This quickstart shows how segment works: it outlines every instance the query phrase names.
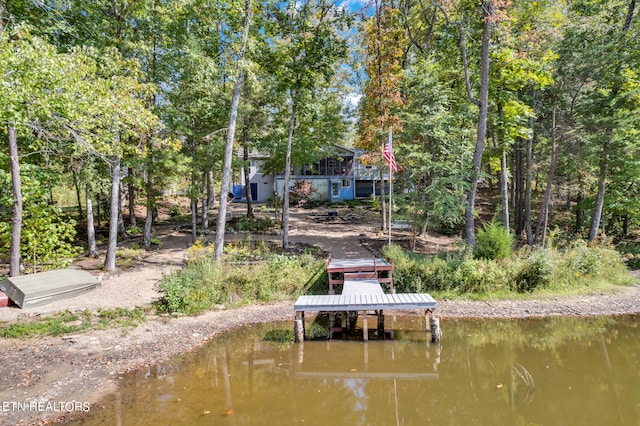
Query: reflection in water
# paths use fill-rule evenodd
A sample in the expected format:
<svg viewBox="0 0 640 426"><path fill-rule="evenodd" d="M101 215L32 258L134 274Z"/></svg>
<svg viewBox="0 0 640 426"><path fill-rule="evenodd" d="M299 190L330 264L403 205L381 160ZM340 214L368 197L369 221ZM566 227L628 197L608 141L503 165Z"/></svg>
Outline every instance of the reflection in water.
<svg viewBox="0 0 640 426"><path fill-rule="evenodd" d="M538 320L448 320L443 323L445 334L440 345L428 343L421 320L414 318L397 318L395 340L364 342L358 341L307 341L301 345L278 341L291 326L290 322L270 324L226 334L199 352L175 359L172 363L151 368L130 380L106 403L103 411L92 410L91 416L82 420L82 424L139 425L153 424L306 425L421 425L425 424L484 425L556 424L569 425L600 424L635 425L640 424L640 365L638 317L600 318L562 318Z"/></svg>

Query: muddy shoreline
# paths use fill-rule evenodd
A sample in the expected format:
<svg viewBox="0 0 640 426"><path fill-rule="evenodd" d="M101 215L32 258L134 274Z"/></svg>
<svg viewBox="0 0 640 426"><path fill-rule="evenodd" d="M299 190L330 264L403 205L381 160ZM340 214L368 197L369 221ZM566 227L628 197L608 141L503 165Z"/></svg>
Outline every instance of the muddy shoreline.
<svg viewBox="0 0 640 426"><path fill-rule="evenodd" d="M0 405L0 425L43 424L50 422L63 422L70 417L79 414L60 411L61 403L52 411L32 409L19 410L15 403L31 404L53 402L91 404L91 410L97 409L96 404L107 395L117 389L118 383L125 375L169 360L177 355L196 350L225 331L265 322L293 320L293 303L289 301L274 304L245 306L241 308L216 311L193 317L168 318L152 317L136 328L104 330L70 336L24 339L0 339L0 356L6 367L5 374L0 375ZM559 316L590 316L636 314L640 313L640 285L619 288L617 292L559 298L498 301L439 301L437 312L445 331L447 318L521 318ZM419 312L407 311L400 314L413 315Z"/></svg>

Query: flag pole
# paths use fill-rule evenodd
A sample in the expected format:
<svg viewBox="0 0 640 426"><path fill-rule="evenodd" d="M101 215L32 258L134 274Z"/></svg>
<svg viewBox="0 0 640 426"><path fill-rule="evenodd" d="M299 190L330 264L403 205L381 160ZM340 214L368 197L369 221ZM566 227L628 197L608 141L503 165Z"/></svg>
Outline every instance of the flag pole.
<svg viewBox="0 0 640 426"><path fill-rule="evenodd" d="M392 224L391 220L392 216L392 203L393 185L392 180L393 182L393 172L392 165L390 162L389 167L389 209L388 232L388 245L391 246L392 233L391 235ZM389 127L388 139L388 143L391 148L392 145L392 129L393 128Z"/></svg>

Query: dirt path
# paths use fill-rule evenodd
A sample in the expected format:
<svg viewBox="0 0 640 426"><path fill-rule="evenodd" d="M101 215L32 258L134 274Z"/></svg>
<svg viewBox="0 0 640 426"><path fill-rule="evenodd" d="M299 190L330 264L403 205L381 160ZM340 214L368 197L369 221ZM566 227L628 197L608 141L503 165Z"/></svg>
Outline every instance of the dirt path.
<svg viewBox="0 0 640 426"><path fill-rule="evenodd" d="M276 304L251 306L238 309L210 312L199 316L171 319L152 317L138 328L105 330L71 336L51 337L22 340L0 338L0 355L4 368L0 378L0 425L37 424L66 416L64 410L30 410L28 404L77 401L94 404L117 387L119 379L126 373L165 361L179 354L197 349L220 333L235 328L266 321L291 320L293 315L292 301ZM165 242L160 249L147 254L139 267L113 276L103 276L102 284L98 289L56 305L46 305L25 310L14 308L0 308L0 322L12 321L21 316L47 315L65 309L76 310L123 307L130 308L148 304L161 296L156 286L163 274L180 267L184 262L185 251L190 246L190 235L168 227L158 237ZM556 298L520 301L439 301L438 314L444 320L442 326L446 329L446 318L461 317L526 317L560 315L604 315L640 313L640 285L623 288L615 293L566 298ZM366 217L366 212L346 208L335 220L327 219L325 211L292 211L290 241L320 246L336 257L365 257L371 255L372 242L384 240L377 232L378 224ZM451 239L443 238L432 242L442 247L453 244ZM281 241L279 234L253 237ZM11 407L13 403L27 404L27 411ZM242 206L233 206L231 214L242 214ZM238 233L228 238L248 238ZM348 221L341 220L349 214L354 216Z"/></svg>

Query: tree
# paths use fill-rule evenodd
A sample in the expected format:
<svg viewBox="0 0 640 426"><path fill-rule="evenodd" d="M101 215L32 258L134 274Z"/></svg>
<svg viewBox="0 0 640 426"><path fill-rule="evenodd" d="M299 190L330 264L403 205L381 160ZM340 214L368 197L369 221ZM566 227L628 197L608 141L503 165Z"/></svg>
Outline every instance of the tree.
<svg viewBox="0 0 640 426"><path fill-rule="evenodd" d="M289 248L289 190L291 175L293 141L297 126L298 115L305 99L313 96L314 91L321 83L329 81L334 74L336 63L346 55L346 45L339 33L348 24L349 19L345 11L340 9L333 3L322 0L306 0L301 3L289 2L271 8L272 19L269 29L274 39L269 52L271 66L270 71L276 75L279 90L287 94L289 111L288 118L287 145L285 157L283 215L283 248Z"/></svg>
<svg viewBox="0 0 640 426"><path fill-rule="evenodd" d="M480 68L480 80L479 99L474 97L469 80L469 68L466 53L466 39L465 30L462 28L461 41L467 93L470 101L479 107L477 126L475 149L473 156L471 178L467 196L465 232L465 242L470 248L475 248L475 202L478 183L481 173L482 157L484 150L487 126L488 112L489 75L491 31L495 23L495 11L492 0L484 0L481 5L483 21L483 29L481 41Z"/></svg>
<svg viewBox="0 0 640 426"><path fill-rule="evenodd" d="M236 75L231 99L231 103L225 141L225 151L222 177L220 189L220 201L218 213L216 232L214 259L220 262L223 252L225 227L226 223L226 212L231 173L231 166L238 109L243 82L244 74L244 62L249 32L252 20L252 5L251 0L245 0L243 29L237 61Z"/></svg>
<svg viewBox="0 0 640 426"><path fill-rule="evenodd" d="M389 129L393 129L394 135L400 133L402 127L397 111L404 103L400 89L401 82L404 74L401 63L404 47L404 35L401 29L400 16L399 10L393 6L393 2L376 1L374 15L365 22L363 28L366 53L365 62L365 68L368 78L364 88L364 95L360 108L359 139L358 146L372 153L374 161L383 169L383 162L381 156ZM387 229L385 196L381 196L382 230ZM380 181L384 190L384 182L381 171Z"/></svg>

